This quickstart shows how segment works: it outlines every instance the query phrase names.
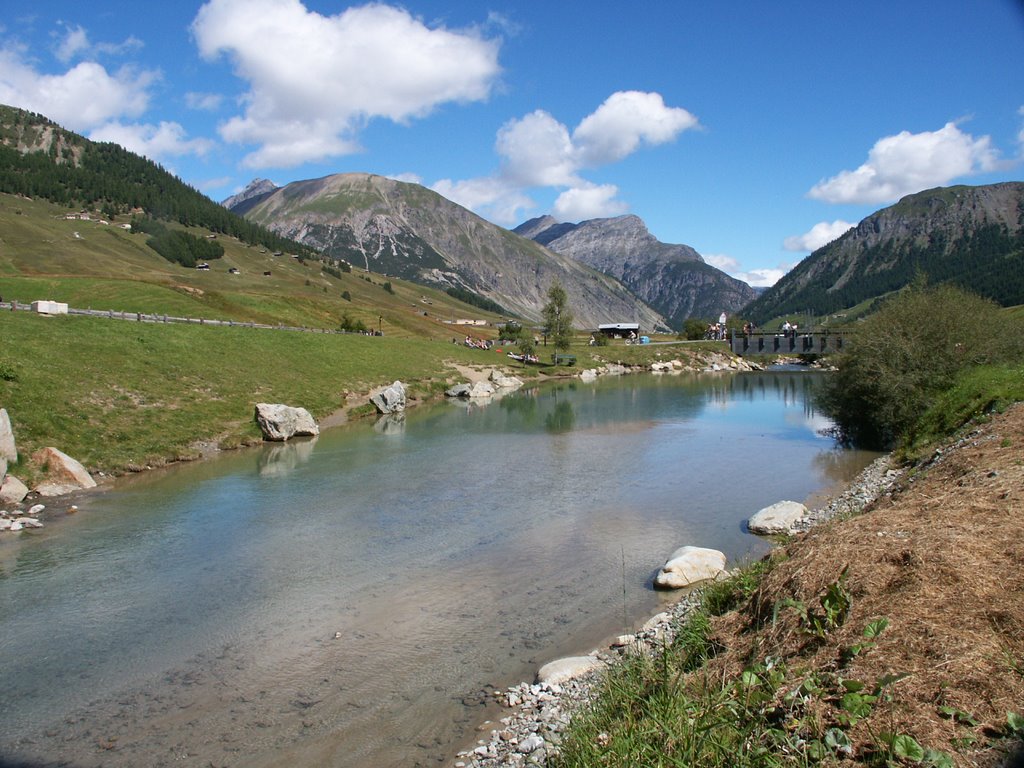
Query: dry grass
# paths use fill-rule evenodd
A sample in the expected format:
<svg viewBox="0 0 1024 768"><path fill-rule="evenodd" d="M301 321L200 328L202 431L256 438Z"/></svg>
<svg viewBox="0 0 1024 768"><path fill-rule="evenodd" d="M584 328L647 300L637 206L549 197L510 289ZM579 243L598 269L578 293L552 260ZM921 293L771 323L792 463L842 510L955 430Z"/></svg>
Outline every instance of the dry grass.
<svg viewBox="0 0 1024 768"><path fill-rule="evenodd" d="M891 688L892 701L883 701L850 731L859 754L883 732L909 734L928 747L948 752L959 766L995 766L1006 756L987 744L1005 725L1008 712L1024 713L1024 403L982 425L957 447L945 450L932 465L858 517L817 528L776 554L779 564L767 574L747 610L720 617L714 629L715 639L730 650L712 662L730 674L768 656L784 659L789 669L831 670L870 684L890 674L907 675ZM787 597L813 607L848 564L845 586L852 600L848 619L822 639L801 632L796 611L776 609ZM868 621L885 616L891 622L873 649L844 663L841 652L862 641L861 633ZM823 723L834 719L838 713L826 700L818 715Z"/></svg>

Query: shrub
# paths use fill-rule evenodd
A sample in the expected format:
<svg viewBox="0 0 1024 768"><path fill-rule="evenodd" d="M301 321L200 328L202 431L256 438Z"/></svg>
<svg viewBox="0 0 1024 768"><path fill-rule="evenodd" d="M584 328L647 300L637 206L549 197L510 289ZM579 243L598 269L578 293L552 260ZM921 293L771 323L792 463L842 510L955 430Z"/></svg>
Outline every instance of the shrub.
<svg viewBox="0 0 1024 768"><path fill-rule="evenodd" d="M678 335L687 340L702 340L709 324L706 320L696 318L689 318L684 322L683 331Z"/></svg>
<svg viewBox="0 0 1024 768"><path fill-rule="evenodd" d="M866 448L888 449L907 437L915 421L961 371L974 366L1014 357L1020 353L1019 332L999 333L1008 318L995 303L950 285L929 288L918 283L885 302L878 312L863 321L848 351L839 357L836 372L828 378L819 395L818 403L835 420L842 435L850 442Z"/></svg>
<svg viewBox="0 0 1024 768"><path fill-rule="evenodd" d="M363 333L367 332L367 328L364 322L358 319L354 319L347 313L342 313L341 320L339 326L339 330L346 332L352 332Z"/></svg>

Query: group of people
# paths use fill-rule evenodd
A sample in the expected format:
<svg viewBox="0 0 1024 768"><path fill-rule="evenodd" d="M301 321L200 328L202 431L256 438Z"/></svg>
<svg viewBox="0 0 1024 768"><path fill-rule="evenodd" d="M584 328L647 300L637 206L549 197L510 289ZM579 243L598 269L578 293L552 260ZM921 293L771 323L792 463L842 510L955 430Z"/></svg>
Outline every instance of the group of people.
<svg viewBox="0 0 1024 768"><path fill-rule="evenodd" d="M464 345L471 348L476 348L486 350L491 349L494 344L493 340L475 339L468 335L464 339Z"/></svg>
<svg viewBox="0 0 1024 768"><path fill-rule="evenodd" d="M798 330L798 325L789 323L789 321L785 321L782 326L783 336L787 337L791 337L795 338L797 334Z"/></svg>
<svg viewBox="0 0 1024 768"><path fill-rule="evenodd" d="M726 337L726 328L725 324L714 323L707 326L704 337L707 340L724 340Z"/></svg>

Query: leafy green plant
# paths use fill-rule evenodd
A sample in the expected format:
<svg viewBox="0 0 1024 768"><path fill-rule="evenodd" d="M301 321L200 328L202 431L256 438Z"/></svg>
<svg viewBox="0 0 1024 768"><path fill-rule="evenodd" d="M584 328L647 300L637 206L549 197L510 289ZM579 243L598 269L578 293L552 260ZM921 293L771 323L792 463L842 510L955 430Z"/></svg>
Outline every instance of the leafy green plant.
<svg viewBox="0 0 1024 768"><path fill-rule="evenodd" d="M875 641L885 630L888 627L889 621L887 617L881 617L870 622L864 629L862 634L864 641L850 646L841 651L841 661L844 666L848 664L855 658L862 653L872 650L876 645Z"/></svg>
<svg viewBox="0 0 1024 768"><path fill-rule="evenodd" d="M787 598L777 605L774 612L776 618L781 608L791 608L797 612L802 632L818 639L824 639L829 633L845 623L852 605L852 597L844 585L849 566L845 566L836 581L828 585L819 600L821 611L816 610L797 600Z"/></svg>
<svg viewBox="0 0 1024 768"><path fill-rule="evenodd" d="M18 367L16 363L4 360L0 360L0 380L11 382L16 382L18 379Z"/></svg>

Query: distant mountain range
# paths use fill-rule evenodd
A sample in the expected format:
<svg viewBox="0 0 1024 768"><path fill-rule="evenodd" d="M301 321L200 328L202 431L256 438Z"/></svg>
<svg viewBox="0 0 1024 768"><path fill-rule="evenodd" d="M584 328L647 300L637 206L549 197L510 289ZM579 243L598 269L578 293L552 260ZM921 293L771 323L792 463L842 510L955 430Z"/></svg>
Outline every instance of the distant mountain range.
<svg viewBox="0 0 1024 768"><path fill-rule="evenodd" d="M588 220L577 224L561 223L549 216L532 219L522 224L513 231L544 245L551 250L571 257L619 280L646 303L667 318L671 326L680 329L687 318L716 318L724 311L731 315L754 299L758 292L745 283L704 262L699 253L690 246L662 243L651 234L642 220L633 214L618 217Z"/></svg>
<svg viewBox="0 0 1024 768"><path fill-rule="evenodd" d="M1024 182L1011 182L982 186L958 186L928 190L905 197L892 206L876 212L836 240L811 254L746 308L743 313L759 324L782 315L808 312L817 316L840 311L907 285L921 274L931 283L953 283L1007 306L1024 304Z"/></svg>
<svg viewBox="0 0 1024 768"><path fill-rule="evenodd" d="M638 322L646 329L669 329L669 322L615 279L569 256L560 254L493 224L423 186L363 173L347 173L291 183L281 188L271 188L261 179L230 200L233 210L279 234L361 268L414 281L469 292L498 304L510 313L534 321L540 320L548 289L557 281L564 287L579 327L590 327L609 322Z"/></svg>

